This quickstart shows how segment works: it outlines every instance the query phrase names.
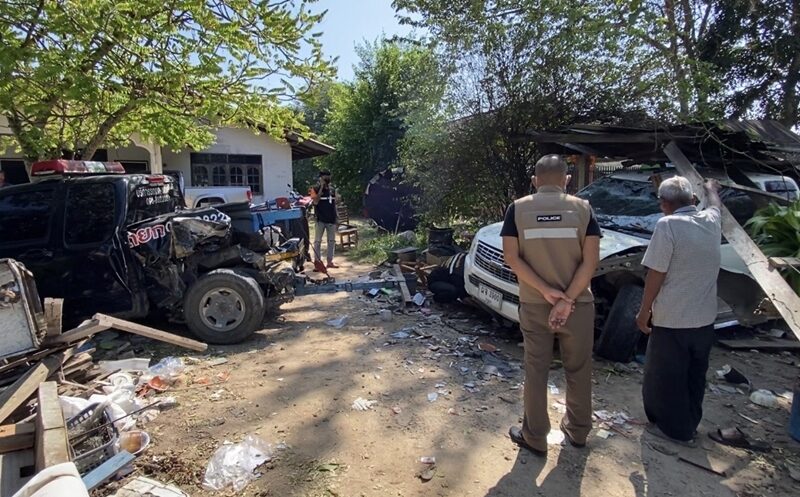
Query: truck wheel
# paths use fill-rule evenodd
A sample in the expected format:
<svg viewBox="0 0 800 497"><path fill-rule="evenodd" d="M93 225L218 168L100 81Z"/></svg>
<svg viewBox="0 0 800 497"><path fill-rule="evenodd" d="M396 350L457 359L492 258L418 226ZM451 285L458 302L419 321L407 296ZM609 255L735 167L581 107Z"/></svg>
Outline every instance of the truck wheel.
<svg viewBox="0 0 800 497"><path fill-rule="evenodd" d="M628 362L633 357L638 343L642 335L636 324L635 320L643 298L643 287L636 285L626 285L619 290L610 310L602 332L595 346L595 353L602 358L618 362Z"/></svg>
<svg viewBox="0 0 800 497"><path fill-rule="evenodd" d="M255 332L262 322L265 310L265 302L263 292L254 279L229 269L219 269L210 272L203 276L187 291L184 303L184 316L189 329L202 340L214 344L232 344L241 342Z"/></svg>

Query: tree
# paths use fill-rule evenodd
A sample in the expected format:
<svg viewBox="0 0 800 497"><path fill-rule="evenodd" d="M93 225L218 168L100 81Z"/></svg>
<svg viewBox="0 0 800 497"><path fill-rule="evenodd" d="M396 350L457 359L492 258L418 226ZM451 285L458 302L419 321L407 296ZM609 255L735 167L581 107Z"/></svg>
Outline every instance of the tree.
<svg viewBox="0 0 800 497"><path fill-rule="evenodd" d="M61 156L61 149L83 150L83 156L89 159L100 145L125 143L133 133L176 147L202 148L213 141L212 128L219 125L248 123L257 125L280 137L287 128L301 128L295 112L285 104L331 73L312 28L322 16L307 12L307 0L265 2L257 0L89 0L77 2L61 0L16 0L0 3L0 113L7 118L16 144L28 161Z"/></svg>
<svg viewBox="0 0 800 497"><path fill-rule="evenodd" d="M338 149L336 153L321 159L318 164L321 168L330 169L347 203L353 207L361 205L363 192L369 180L377 173L398 164L399 151L412 122L424 121L426 115L437 110L446 80L442 77L441 68L433 52L426 48L406 42L384 40L375 44L368 44L359 48L360 61L353 82L329 88L330 107L326 114L323 139Z"/></svg>
<svg viewBox="0 0 800 497"><path fill-rule="evenodd" d="M395 6L407 9L416 17L406 21L424 25L433 33L442 57L456 62L457 68L450 83L448 98L460 118L439 129L414 134L421 137L413 147L407 147L404 158L422 186L434 186L425 190L424 202L433 218L447 218L460 215L488 220L500 216L510 200L528 194L533 166L541 153L529 133L580 121L617 122L635 110L637 98L644 90L638 83L641 75L627 70L624 62L634 48L607 26L604 15L594 3L583 2L578 5L553 0L499 1L472 3L396 0Z"/></svg>

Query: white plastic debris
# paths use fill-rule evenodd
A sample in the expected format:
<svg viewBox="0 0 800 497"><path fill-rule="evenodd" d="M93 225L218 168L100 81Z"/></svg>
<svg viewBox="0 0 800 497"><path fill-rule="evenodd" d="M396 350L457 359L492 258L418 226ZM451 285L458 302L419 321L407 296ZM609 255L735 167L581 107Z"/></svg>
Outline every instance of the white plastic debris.
<svg viewBox="0 0 800 497"><path fill-rule="evenodd" d="M424 295L420 293L416 293L412 299L413 303L418 306L422 306L423 305L425 301L425 297Z"/></svg>
<svg viewBox="0 0 800 497"><path fill-rule="evenodd" d="M434 402L438 399L439 395L438 393L434 392L427 394L427 398L429 402Z"/></svg>
<svg viewBox="0 0 800 497"><path fill-rule="evenodd" d="M420 463L425 464L435 464L437 459L433 456L423 456L421 457L420 458Z"/></svg>
<svg viewBox="0 0 800 497"><path fill-rule="evenodd" d="M565 440L565 435L562 431L558 430L551 430L547 437L547 443L550 445L561 445Z"/></svg>
<svg viewBox="0 0 800 497"><path fill-rule="evenodd" d="M613 433L609 431L604 429L599 429L596 434L599 438L603 439L607 439L613 436Z"/></svg>
<svg viewBox="0 0 800 497"><path fill-rule="evenodd" d="M274 457L271 446L258 436L248 435L241 443L224 445L216 450L208 464L205 475L203 485L207 489L219 491L231 486L236 492L240 492L253 480L260 475L254 474L254 470Z"/></svg>
<svg viewBox="0 0 800 497"><path fill-rule="evenodd" d="M397 339L406 339L410 337L410 333L407 331L403 330L399 330L391 334L391 337Z"/></svg>
<svg viewBox="0 0 800 497"><path fill-rule="evenodd" d="M772 392L768 390L761 389L753 392L750 396L750 400L755 404L763 407L770 408L775 408L778 404L778 400L776 395Z"/></svg>
<svg viewBox="0 0 800 497"><path fill-rule="evenodd" d="M333 327L337 329L341 329L342 328L347 324L349 317L345 315L338 318L327 321L326 320L326 324Z"/></svg>
<svg viewBox="0 0 800 497"><path fill-rule="evenodd" d="M548 385L549 391L551 395L559 395L560 393L560 391L558 387L553 383L548 383Z"/></svg>
<svg viewBox="0 0 800 497"><path fill-rule="evenodd" d="M371 409L375 406L378 402L374 400L369 400L359 397L353 403L351 407L353 410L360 411L367 411Z"/></svg>

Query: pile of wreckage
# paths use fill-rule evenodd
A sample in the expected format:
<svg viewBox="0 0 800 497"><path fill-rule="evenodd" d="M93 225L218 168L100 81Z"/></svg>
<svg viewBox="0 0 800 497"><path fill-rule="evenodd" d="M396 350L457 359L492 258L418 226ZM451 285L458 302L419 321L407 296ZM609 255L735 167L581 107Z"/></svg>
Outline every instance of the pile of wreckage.
<svg viewBox="0 0 800 497"><path fill-rule="evenodd" d="M173 398L158 396L171 379L174 358L168 358L150 368L148 359L135 359L129 342L112 339L122 332L201 352L207 349L207 344L99 313L72 330L61 331L62 300L46 299L42 305L32 274L21 264L11 259L2 259L0 263L0 383L0 463L0 496L27 496L50 495L88 496L89 492L115 477L132 472L131 463L151 442L146 432L134 428L152 418L158 411L176 405ZM93 354L98 348L127 359L94 363ZM162 495L185 495L175 488L162 487ZM103 332L118 330L106 333L112 340L103 340ZM130 371L141 371L141 376Z"/></svg>

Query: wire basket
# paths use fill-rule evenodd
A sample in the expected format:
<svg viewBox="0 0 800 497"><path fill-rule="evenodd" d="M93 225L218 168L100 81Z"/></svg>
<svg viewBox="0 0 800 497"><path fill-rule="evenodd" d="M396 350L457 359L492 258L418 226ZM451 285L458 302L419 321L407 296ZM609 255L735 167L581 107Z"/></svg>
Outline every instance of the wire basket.
<svg viewBox="0 0 800 497"><path fill-rule="evenodd" d="M94 432L86 439L78 441L74 446L70 443L71 460L76 466L80 474L84 475L96 468L115 455L116 451L115 447L118 437L118 432L105 410L94 422L89 425L91 419L97 408L101 407L101 404L97 403L91 405L67 421L67 429L69 433L78 429L85 431L95 429L105 424L106 426ZM85 438L79 435L78 438Z"/></svg>

